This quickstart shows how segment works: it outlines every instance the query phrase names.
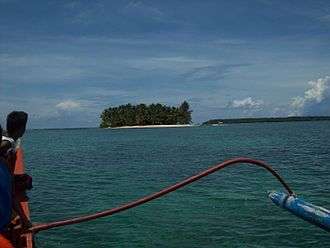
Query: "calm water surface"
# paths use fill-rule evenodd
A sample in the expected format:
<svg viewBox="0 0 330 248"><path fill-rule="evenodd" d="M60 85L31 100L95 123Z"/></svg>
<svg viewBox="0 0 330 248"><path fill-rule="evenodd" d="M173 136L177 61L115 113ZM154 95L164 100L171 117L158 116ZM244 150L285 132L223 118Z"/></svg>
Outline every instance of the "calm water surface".
<svg viewBox="0 0 330 248"><path fill-rule="evenodd" d="M226 159L238 156L245 156L261 159L271 164L288 182L299 196L315 204L330 208L330 121L318 122L247 124L224 125L217 127L123 130L79 129L73 130L29 130L24 140L27 169L34 179L34 189L30 194L32 217L35 222L46 222L110 208L159 190ZM281 186L267 173L261 169L243 165L224 170L160 199L134 209L106 218L87 223L42 232L37 235L37 247L49 248L56 247L264 247L330 247L330 234L301 220L274 205L267 197L267 192L271 190L282 190Z"/></svg>

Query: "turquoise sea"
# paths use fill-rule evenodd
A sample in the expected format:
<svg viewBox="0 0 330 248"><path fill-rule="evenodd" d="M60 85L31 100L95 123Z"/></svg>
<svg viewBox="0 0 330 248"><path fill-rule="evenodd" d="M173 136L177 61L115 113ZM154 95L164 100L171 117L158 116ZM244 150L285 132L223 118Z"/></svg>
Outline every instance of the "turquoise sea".
<svg viewBox="0 0 330 248"><path fill-rule="evenodd" d="M236 124L211 127L115 130L93 129L29 130L23 140L27 168L34 180L34 188L29 195L33 222L47 222L111 208L157 191L222 161L233 157L244 156L260 159L270 163L287 181L299 196L310 202L330 209L330 121L317 122ZM259 168L243 165L225 169L171 194L142 206L109 217L86 223L51 230L39 233L36 240L37 247L47 248L60 247L250 247L330 247L330 234L303 221L274 205L267 197L267 192L273 190L282 190L281 185L267 172Z"/></svg>

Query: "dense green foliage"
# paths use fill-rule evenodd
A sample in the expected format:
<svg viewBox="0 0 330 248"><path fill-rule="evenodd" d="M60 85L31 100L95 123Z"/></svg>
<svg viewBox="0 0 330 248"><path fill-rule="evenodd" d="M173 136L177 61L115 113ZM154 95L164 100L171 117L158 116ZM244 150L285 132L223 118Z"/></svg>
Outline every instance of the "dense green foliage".
<svg viewBox="0 0 330 248"><path fill-rule="evenodd" d="M147 104L130 105L132 104L121 105L117 107L110 107L104 110L101 115L101 122L100 127L103 128L109 127L132 126L155 125L185 124L191 123L191 110L189 110L189 106L188 102L184 101L179 107L172 107L160 104L161 103L146 105Z"/></svg>
<svg viewBox="0 0 330 248"><path fill-rule="evenodd" d="M315 121L330 120L330 117L324 116L296 116L292 117L281 117L261 118L248 118L228 119L213 119L203 123L203 125L222 124L242 123L247 123L266 122L281 122L300 121Z"/></svg>

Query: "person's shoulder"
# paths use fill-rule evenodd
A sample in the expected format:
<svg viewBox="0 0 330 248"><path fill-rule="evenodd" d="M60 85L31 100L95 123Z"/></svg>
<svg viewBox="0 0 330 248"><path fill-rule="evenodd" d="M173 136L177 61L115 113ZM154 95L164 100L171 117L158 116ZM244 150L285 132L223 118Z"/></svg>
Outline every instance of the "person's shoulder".
<svg viewBox="0 0 330 248"><path fill-rule="evenodd" d="M3 152L7 152L8 150L12 148L12 146L13 146L11 142L7 140L2 140L1 144L0 145L0 154Z"/></svg>

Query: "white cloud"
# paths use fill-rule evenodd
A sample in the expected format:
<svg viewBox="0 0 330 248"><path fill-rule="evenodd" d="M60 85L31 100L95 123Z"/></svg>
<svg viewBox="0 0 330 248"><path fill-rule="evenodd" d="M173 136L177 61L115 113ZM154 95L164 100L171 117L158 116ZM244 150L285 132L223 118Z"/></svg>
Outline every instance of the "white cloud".
<svg viewBox="0 0 330 248"><path fill-rule="evenodd" d="M261 100L256 100L251 97L247 97L247 98L240 100L234 100L230 102L227 106L231 108L240 109L261 109L264 104L265 103Z"/></svg>
<svg viewBox="0 0 330 248"><path fill-rule="evenodd" d="M330 77L326 76L328 77L322 78L320 78L316 81L310 81L309 84L312 87L306 91L305 92L305 100L308 101L315 101L319 103L320 102L324 99L327 92L327 90L329 87L330 81Z"/></svg>
<svg viewBox="0 0 330 248"><path fill-rule="evenodd" d="M77 102L70 100L66 100L64 101L63 101L57 104L55 107L62 110L72 110L79 109L81 106L79 102Z"/></svg>
<svg viewBox="0 0 330 248"><path fill-rule="evenodd" d="M294 97L292 100L291 105L293 108L298 109L302 108L304 106L305 100L303 97L297 96L299 97Z"/></svg>
<svg viewBox="0 0 330 248"><path fill-rule="evenodd" d="M291 115L312 114L330 114L330 106L328 106L330 101L330 76L325 76L327 77L317 79L316 81L312 81L308 82L309 88L305 91L303 96L294 97L291 102L292 111Z"/></svg>

